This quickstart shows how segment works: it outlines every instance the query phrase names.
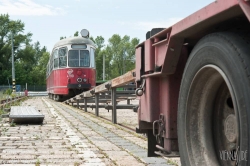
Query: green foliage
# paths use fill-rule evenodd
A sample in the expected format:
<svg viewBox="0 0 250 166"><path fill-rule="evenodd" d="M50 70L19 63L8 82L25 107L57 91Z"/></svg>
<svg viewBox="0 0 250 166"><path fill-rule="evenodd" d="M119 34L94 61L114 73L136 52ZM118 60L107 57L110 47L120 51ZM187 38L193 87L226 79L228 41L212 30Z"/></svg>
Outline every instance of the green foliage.
<svg viewBox="0 0 250 166"><path fill-rule="evenodd" d="M32 41L31 39L32 35L31 33L23 34L24 27L24 23L19 20L10 20L9 15L1 14L0 17L0 85L8 85L8 78L11 85L12 72L11 57L12 53L11 48L12 48L11 41L11 32L13 35L14 54L15 66L15 70L16 84L20 84L24 85L26 83L32 85L36 84L45 85L46 67L48 60L49 54L45 47L41 47L39 42L31 43Z"/></svg>
<svg viewBox="0 0 250 166"><path fill-rule="evenodd" d="M74 36L78 36L79 34L77 30L74 34Z"/></svg>
<svg viewBox="0 0 250 166"><path fill-rule="evenodd" d="M35 164L35 166L40 166L41 163L38 158Z"/></svg>
<svg viewBox="0 0 250 166"><path fill-rule="evenodd" d="M12 93L11 96L11 98L15 98L17 95L14 93Z"/></svg>
<svg viewBox="0 0 250 166"><path fill-rule="evenodd" d="M15 127L16 125L17 124L12 121L10 124L10 127Z"/></svg>
<svg viewBox="0 0 250 166"><path fill-rule="evenodd" d="M97 76L97 80L102 80L103 76L103 57L105 57L105 79L111 79L123 74L130 70L134 69L135 67L135 46L139 44L139 39L135 38L134 38L130 40L130 37L126 35L122 38L119 34L115 34L108 40L109 42L106 48L104 44L105 40L102 36L98 36L94 39L93 37L90 37L95 43L97 46L95 54L96 54L96 62Z"/></svg>
<svg viewBox="0 0 250 166"><path fill-rule="evenodd" d="M65 37L60 37L60 40L65 39L66 39L66 35Z"/></svg>
<svg viewBox="0 0 250 166"><path fill-rule="evenodd" d="M11 95L12 91L12 90L13 89L10 88L6 89L3 93L3 94L10 95Z"/></svg>

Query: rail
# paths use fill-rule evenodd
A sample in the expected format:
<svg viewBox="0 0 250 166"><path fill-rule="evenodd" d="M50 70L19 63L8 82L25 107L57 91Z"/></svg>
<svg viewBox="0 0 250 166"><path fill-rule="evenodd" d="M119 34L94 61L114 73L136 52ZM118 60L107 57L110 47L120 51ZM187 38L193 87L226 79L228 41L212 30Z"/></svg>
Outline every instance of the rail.
<svg viewBox="0 0 250 166"><path fill-rule="evenodd" d="M1 100L0 101L0 109L4 108L9 104L13 103L25 98L27 96L16 96L18 97L9 98Z"/></svg>
<svg viewBox="0 0 250 166"><path fill-rule="evenodd" d="M27 94L27 96L31 97L38 96L47 96L48 94L48 92L46 91L28 91ZM18 94L22 96L26 95L25 94L25 92L15 92Z"/></svg>
<svg viewBox="0 0 250 166"><path fill-rule="evenodd" d="M84 109L85 112L87 112L87 108L95 108L95 115L99 117L99 108L104 108L108 110L112 110L112 122L116 124L117 122L117 109L133 109L136 113L138 106L139 105L134 105L130 104L130 100L132 100L136 98L135 91L135 84L131 84L129 83L134 83L135 79L135 70L133 70L128 72L123 75L113 79L112 80L102 84L88 91L82 93L72 98L65 101L65 103L78 108L80 109ZM127 100L127 104L122 104L124 105L117 104L118 102L123 100ZM123 88L123 90L119 90L116 88Z"/></svg>

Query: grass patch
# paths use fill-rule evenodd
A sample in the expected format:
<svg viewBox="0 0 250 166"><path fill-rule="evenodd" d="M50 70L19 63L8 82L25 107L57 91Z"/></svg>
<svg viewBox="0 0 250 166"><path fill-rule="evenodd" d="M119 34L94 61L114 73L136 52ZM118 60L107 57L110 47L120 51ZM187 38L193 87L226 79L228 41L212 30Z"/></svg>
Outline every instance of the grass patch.
<svg viewBox="0 0 250 166"><path fill-rule="evenodd" d="M41 163L40 162L38 158L35 164L35 166L40 166Z"/></svg>
<svg viewBox="0 0 250 166"><path fill-rule="evenodd" d="M12 121L10 125L10 127L15 127L16 125L17 124Z"/></svg>

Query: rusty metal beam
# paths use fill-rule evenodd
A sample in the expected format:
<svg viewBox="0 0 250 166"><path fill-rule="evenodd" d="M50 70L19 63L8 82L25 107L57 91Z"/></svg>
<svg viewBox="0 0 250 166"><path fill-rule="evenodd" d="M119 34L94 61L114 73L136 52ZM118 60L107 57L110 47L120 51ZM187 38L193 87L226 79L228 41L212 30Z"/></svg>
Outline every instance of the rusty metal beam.
<svg viewBox="0 0 250 166"><path fill-rule="evenodd" d="M136 71L134 70L136 69L132 70L128 72L123 75L113 79L112 81L111 79L111 84L112 82L111 86L112 88L117 87L119 87L127 84L131 82L134 82L135 80L134 74L132 74Z"/></svg>
<svg viewBox="0 0 250 166"><path fill-rule="evenodd" d="M111 81L109 81L105 83L98 86L93 89L95 89L95 93L100 93L101 92L108 91L110 86L111 86Z"/></svg>
<svg viewBox="0 0 250 166"><path fill-rule="evenodd" d="M90 91L83 92L85 98L87 97L91 97L95 95L94 94L90 92L93 90L88 90Z"/></svg>

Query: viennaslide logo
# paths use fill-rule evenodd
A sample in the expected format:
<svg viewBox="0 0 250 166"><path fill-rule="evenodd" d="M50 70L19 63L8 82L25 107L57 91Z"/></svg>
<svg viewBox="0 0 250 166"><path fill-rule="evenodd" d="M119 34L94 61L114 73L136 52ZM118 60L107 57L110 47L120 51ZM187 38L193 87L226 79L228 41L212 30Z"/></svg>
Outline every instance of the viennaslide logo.
<svg viewBox="0 0 250 166"><path fill-rule="evenodd" d="M247 150L243 151L239 151L239 147L236 148L238 149L231 151L226 151L228 150L220 151L220 159L226 161L230 160L232 161L236 161L236 165L238 166L241 160L242 161L247 161Z"/></svg>

